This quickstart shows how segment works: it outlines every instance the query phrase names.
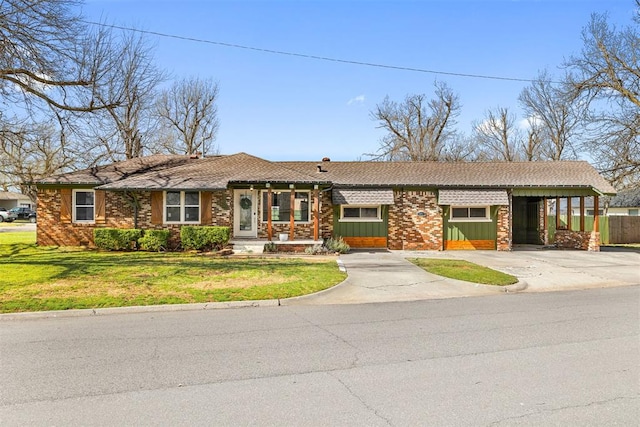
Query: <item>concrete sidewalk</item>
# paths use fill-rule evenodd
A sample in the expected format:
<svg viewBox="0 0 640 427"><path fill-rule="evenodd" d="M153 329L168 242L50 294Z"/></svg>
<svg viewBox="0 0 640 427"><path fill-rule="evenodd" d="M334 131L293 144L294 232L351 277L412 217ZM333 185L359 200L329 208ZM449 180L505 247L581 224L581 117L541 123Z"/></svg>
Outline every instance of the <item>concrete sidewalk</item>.
<svg viewBox="0 0 640 427"><path fill-rule="evenodd" d="M346 304L403 301L503 294L506 290L530 292L570 290L640 284L640 253L631 251L605 252L565 251L528 248L509 252L485 251L404 251L356 252L339 257L349 276L342 284L317 294L282 300L281 305ZM518 277L519 284L508 287L481 285L445 278L428 273L406 260L418 257L462 259L492 268Z"/></svg>

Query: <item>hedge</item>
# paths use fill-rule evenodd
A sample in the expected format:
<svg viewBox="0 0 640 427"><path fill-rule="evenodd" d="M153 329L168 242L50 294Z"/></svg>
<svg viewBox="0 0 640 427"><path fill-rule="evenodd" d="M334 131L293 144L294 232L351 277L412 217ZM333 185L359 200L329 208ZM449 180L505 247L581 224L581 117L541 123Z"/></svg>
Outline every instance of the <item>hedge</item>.
<svg viewBox="0 0 640 427"><path fill-rule="evenodd" d="M99 249L116 251L131 250L135 248L138 240L140 238L142 233L140 229L127 229L105 228L97 228L93 230L95 244Z"/></svg>
<svg viewBox="0 0 640 427"><path fill-rule="evenodd" d="M229 227L211 226L183 226L180 231L181 242L184 249L199 250L218 250L223 248L229 241L231 232Z"/></svg>
<svg viewBox="0 0 640 427"><path fill-rule="evenodd" d="M138 241L140 249L147 251L154 251L156 252L167 249L170 235L170 230L145 230L143 235Z"/></svg>

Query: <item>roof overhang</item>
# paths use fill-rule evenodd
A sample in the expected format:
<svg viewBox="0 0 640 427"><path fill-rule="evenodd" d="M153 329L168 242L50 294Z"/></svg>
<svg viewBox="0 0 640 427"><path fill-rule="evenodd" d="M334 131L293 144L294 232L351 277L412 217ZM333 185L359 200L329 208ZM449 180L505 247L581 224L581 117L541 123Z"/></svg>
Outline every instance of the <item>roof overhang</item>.
<svg viewBox="0 0 640 427"><path fill-rule="evenodd" d="M333 204L342 205L394 205L393 189L389 188L359 189L350 188L348 189L334 189L332 195Z"/></svg>
<svg viewBox="0 0 640 427"><path fill-rule="evenodd" d="M503 189L443 189L438 191L438 204L441 205L466 206L482 206L505 205L509 205L509 199L507 191Z"/></svg>

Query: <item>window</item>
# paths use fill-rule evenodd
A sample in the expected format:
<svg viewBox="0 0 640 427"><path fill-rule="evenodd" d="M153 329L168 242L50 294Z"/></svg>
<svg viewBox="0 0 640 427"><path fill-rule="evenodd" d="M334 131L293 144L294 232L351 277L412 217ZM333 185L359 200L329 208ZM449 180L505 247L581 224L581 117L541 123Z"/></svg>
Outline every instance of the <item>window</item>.
<svg viewBox="0 0 640 427"><path fill-rule="evenodd" d="M200 192L182 191L167 191L165 194L165 222L170 223L200 223Z"/></svg>
<svg viewBox="0 0 640 427"><path fill-rule="evenodd" d="M639 216L639 209L628 209L628 215L631 216Z"/></svg>
<svg viewBox="0 0 640 427"><path fill-rule="evenodd" d="M489 207L451 207L451 221L490 221L489 211Z"/></svg>
<svg viewBox="0 0 640 427"><path fill-rule="evenodd" d="M95 221L95 194L93 190L73 190L73 222L84 223L91 223Z"/></svg>
<svg viewBox="0 0 640 427"><path fill-rule="evenodd" d="M289 222L291 211L291 191L271 191L271 219L275 222ZM310 191L295 191L294 202L294 222L310 222ZM268 204L269 192L265 191L262 194L262 218L263 222L268 221Z"/></svg>
<svg viewBox="0 0 640 427"><path fill-rule="evenodd" d="M345 205L341 205L341 212L340 221L349 221L368 222L381 221L380 212L380 206L363 206Z"/></svg>

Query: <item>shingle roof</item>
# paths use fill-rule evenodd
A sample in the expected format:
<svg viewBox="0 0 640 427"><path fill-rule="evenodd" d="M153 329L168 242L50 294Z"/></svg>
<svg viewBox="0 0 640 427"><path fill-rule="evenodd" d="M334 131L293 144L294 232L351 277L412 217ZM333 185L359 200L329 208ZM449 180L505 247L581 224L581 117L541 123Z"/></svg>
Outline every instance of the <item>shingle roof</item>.
<svg viewBox="0 0 640 427"><path fill-rule="evenodd" d="M444 189L439 191L438 198L438 204L441 205L474 206L497 205L509 205L509 199L506 190L492 189L489 190L485 189L470 190L454 189Z"/></svg>
<svg viewBox="0 0 640 427"><path fill-rule="evenodd" d="M201 190L226 189L230 184L279 183L333 184L335 188L365 187L421 186L443 188L522 188L530 187L555 188L565 187L593 188L604 194L615 194L615 190L589 163L582 161L542 162L470 162L466 163L432 162L321 162L272 162L244 153L195 159L188 156L158 155L139 158L42 179L36 184L63 185L96 185L103 189L115 190L170 189L197 189Z"/></svg>
<svg viewBox="0 0 640 427"><path fill-rule="evenodd" d="M332 193L332 200L334 204L359 205L390 205L394 204L393 190L391 188L383 189L375 188L377 189L334 189Z"/></svg>
<svg viewBox="0 0 640 427"><path fill-rule="evenodd" d="M640 207L640 187L629 189L620 191L616 196L611 199L609 206L612 207Z"/></svg>
<svg viewBox="0 0 640 427"><path fill-rule="evenodd" d="M588 162L582 161L511 162L332 162L278 162L278 164L309 174L321 175L338 187L363 186L425 186L458 188L489 187L499 188L552 187L573 187L594 188L604 194L615 194L615 190ZM324 172L317 172L319 164Z"/></svg>
<svg viewBox="0 0 640 427"><path fill-rule="evenodd" d="M179 166L134 176L98 187L107 190L137 190L144 189L211 190L226 189L230 183L297 183L320 184L327 183L324 176L312 176L245 153L237 153L239 154L220 156L194 160Z"/></svg>
<svg viewBox="0 0 640 427"><path fill-rule="evenodd" d="M95 185L108 183L118 181L132 176L152 173L165 170L194 160L188 156L182 155L152 155L114 163L107 165L94 167L82 170L41 179L36 182L36 184L78 184Z"/></svg>
<svg viewBox="0 0 640 427"><path fill-rule="evenodd" d="M25 195L21 193L0 191L0 200L30 200L29 196Z"/></svg>

